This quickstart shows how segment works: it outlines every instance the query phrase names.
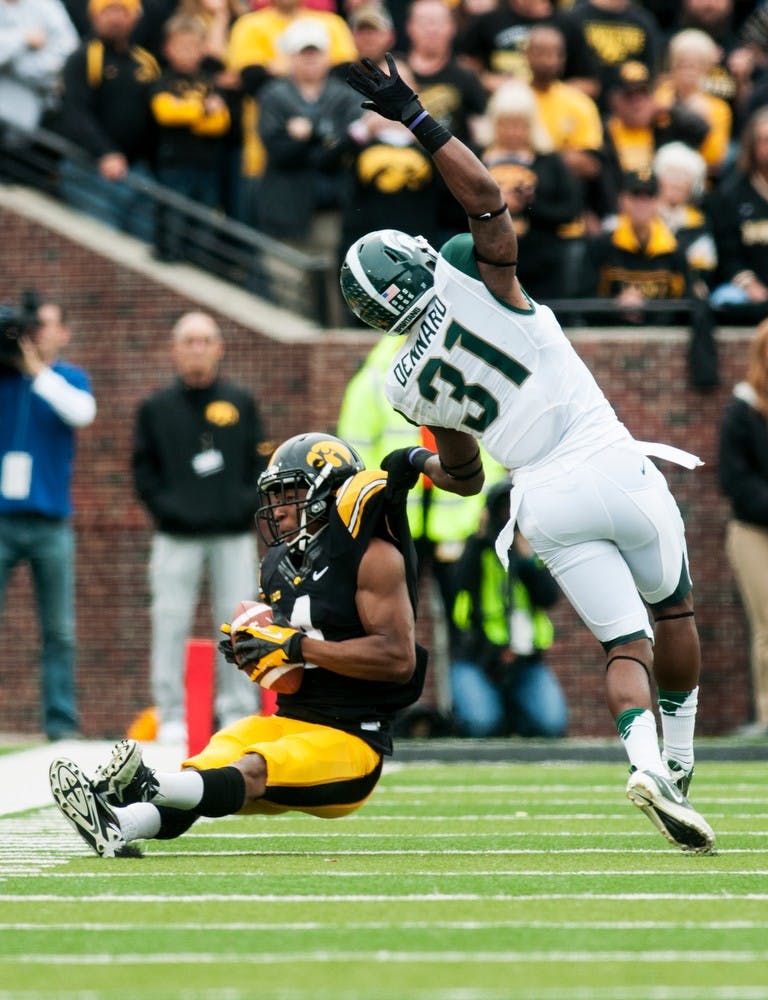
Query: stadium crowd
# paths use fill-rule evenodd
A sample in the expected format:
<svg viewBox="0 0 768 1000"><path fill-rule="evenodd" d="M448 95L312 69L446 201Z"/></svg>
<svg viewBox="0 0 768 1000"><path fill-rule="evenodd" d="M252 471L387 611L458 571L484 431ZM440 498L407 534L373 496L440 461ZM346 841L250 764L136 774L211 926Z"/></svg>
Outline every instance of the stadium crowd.
<svg viewBox="0 0 768 1000"><path fill-rule="evenodd" d="M62 161L57 168L60 194L71 204L148 240L157 222L135 187L123 183L127 173L153 178L172 190L302 250L339 256L358 235L384 225L424 234L436 246L467 227L439 175L407 129L365 110L344 80L349 63L361 56L377 62L390 50L430 114L476 150L504 190L521 245L521 281L535 298L599 297L614 300L622 322L644 322L643 303L650 299L688 299L707 303L734 322L752 322L768 313L768 6L734 0L684 0L678 5L630 0L409 0L391 0L388 7L362 0L229 0L0 0L0 136L4 145L21 145L40 124L76 144L89 158Z"/></svg>

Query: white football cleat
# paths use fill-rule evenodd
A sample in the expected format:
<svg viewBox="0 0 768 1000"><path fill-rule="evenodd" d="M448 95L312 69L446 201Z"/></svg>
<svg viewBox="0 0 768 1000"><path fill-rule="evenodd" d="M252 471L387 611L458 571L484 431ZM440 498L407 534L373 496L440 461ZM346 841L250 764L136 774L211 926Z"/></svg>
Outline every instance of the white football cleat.
<svg viewBox="0 0 768 1000"><path fill-rule="evenodd" d="M94 789L93 784L74 762L61 758L52 761L49 772L50 785L54 800L58 808L93 851L101 857L116 857L125 849L126 844L115 812Z"/></svg>
<svg viewBox="0 0 768 1000"><path fill-rule="evenodd" d="M685 851L696 853L711 853L714 847L715 835L708 823L691 805L675 783L667 777L647 771L636 770L630 777L625 791L629 800L644 812L667 840Z"/></svg>
<svg viewBox="0 0 768 1000"><path fill-rule="evenodd" d="M115 745L109 761L97 769L93 776L92 784L94 792L113 806L121 806L136 802L150 801L157 790L158 784L154 771L143 763L141 747L134 739L123 739Z"/></svg>

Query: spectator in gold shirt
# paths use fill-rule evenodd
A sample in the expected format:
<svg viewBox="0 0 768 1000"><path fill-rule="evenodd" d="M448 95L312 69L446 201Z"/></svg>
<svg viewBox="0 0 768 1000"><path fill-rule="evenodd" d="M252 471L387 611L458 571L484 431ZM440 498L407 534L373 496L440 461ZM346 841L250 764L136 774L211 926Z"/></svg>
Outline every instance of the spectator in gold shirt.
<svg viewBox="0 0 768 1000"><path fill-rule="evenodd" d="M531 76L531 84L541 120L552 140L555 150L560 153L572 171L580 178L594 178L600 170L599 152L603 144L603 129L597 105L585 92L561 80L565 62L565 41L562 32L554 25L542 25L531 28L525 50Z"/></svg>
<svg viewBox="0 0 768 1000"><path fill-rule="evenodd" d="M240 72L244 67L256 64L266 68L273 76L284 76L289 70L289 59L277 42L292 22L299 18L314 18L321 22L329 38L328 58L331 65L357 59L357 51L349 26L339 14L304 7L301 0L273 0L269 5L259 10L243 15L235 21L230 36L228 62L230 68Z"/></svg>

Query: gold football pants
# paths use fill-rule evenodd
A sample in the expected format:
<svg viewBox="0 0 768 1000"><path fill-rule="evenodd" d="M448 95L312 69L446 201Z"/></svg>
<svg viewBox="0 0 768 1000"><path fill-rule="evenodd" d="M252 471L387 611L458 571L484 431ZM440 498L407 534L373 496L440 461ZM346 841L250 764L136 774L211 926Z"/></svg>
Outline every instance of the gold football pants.
<svg viewBox="0 0 768 1000"><path fill-rule="evenodd" d="M249 753L257 753L265 759L267 771L267 788L262 798L245 806L241 813L275 814L296 810L324 818L334 818L345 815L359 808L373 792L381 773L382 756L355 735L331 727L274 716L267 717L253 716L241 720L215 733L206 747L198 754L183 762L182 768L210 769L231 765Z"/></svg>

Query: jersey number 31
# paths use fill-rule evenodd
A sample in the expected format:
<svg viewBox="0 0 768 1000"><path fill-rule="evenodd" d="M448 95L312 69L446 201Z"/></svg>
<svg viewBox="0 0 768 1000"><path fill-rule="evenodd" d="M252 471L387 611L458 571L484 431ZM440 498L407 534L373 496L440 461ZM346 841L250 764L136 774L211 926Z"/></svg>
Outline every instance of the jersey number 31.
<svg viewBox="0 0 768 1000"><path fill-rule="evenodd" d="M418 384L421 395L430 402L434 402L439 393L432 383L438 377L451 386L450 396L459 403L468 398L480 408L477 415L465 417L461 423L470 430L482 433L497 418L499 411L499 400L479 383L466 383L461 371L442 358L432 358L425 365L418 377ZM518 361L477 336L456 322L452 322L445 334L445 345L449 350L457 344L495 370L500 372L516 386L521 386L530 375L530 371Z"/></svg>

